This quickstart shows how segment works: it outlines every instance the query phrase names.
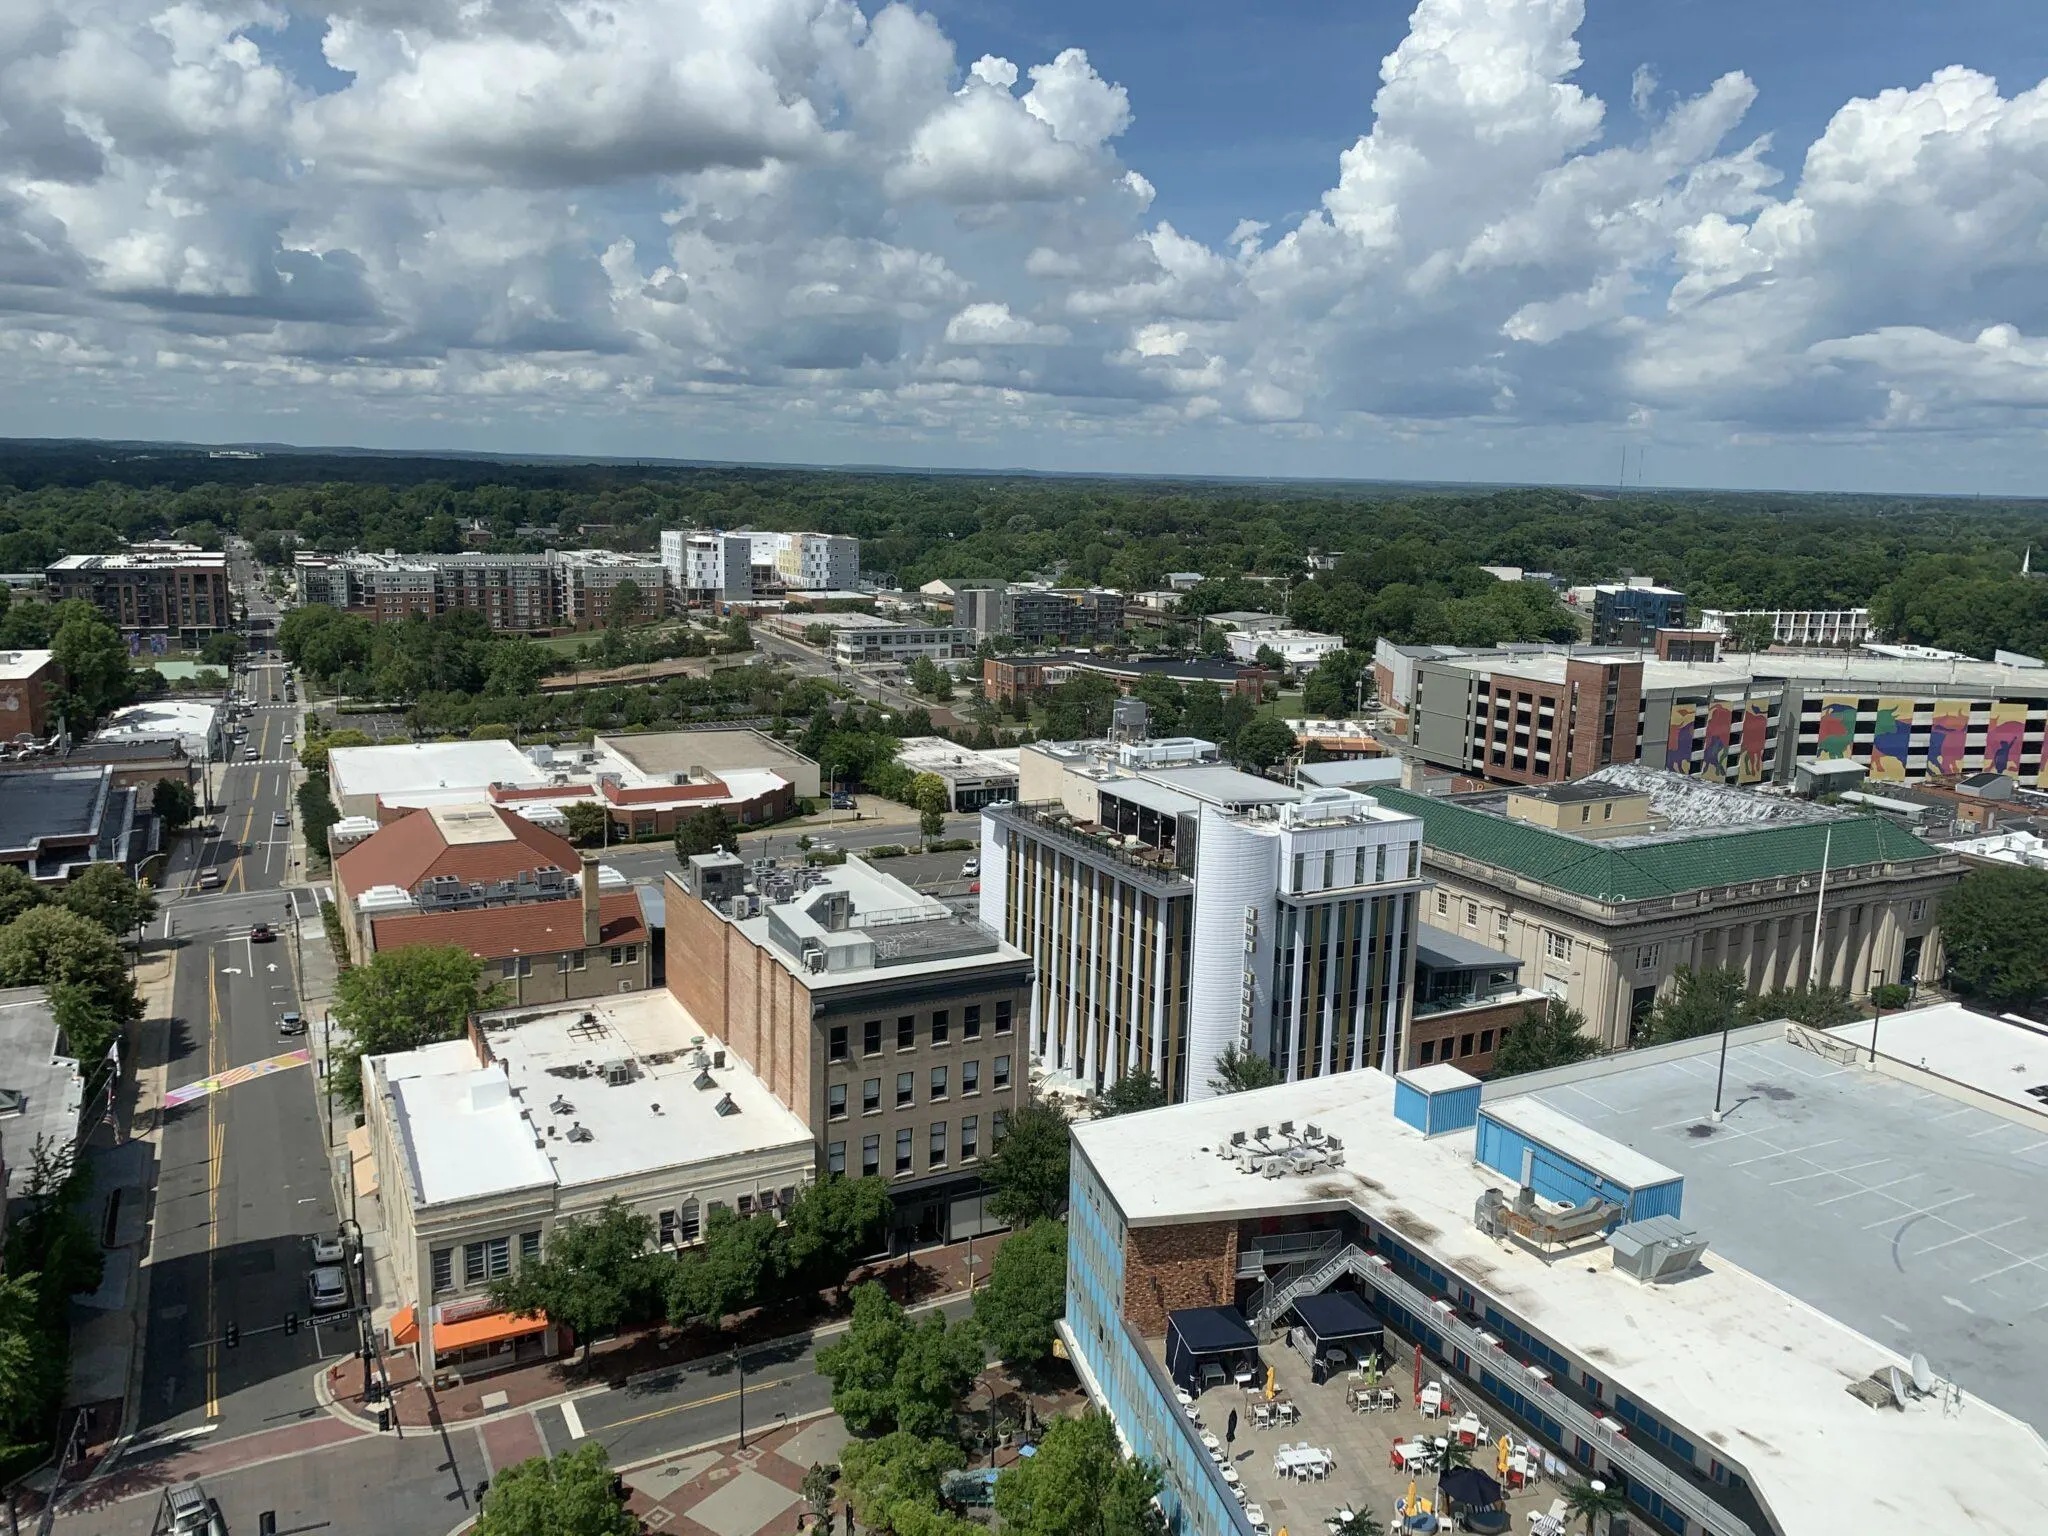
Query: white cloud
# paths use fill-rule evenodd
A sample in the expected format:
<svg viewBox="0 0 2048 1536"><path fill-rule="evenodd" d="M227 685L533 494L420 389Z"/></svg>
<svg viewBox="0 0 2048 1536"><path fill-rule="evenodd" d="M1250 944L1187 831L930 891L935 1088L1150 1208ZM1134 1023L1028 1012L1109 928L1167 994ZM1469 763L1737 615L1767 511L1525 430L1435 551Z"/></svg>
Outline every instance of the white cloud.
<svg viewBox="0 0 2048 1536"><path fill-rule="evenodd" d="M1179 449L1289 465L1304 444L1658 430L1687 443L1962 431L2031 442L2048 402L2048 85L2004 95L1990 78L1961 68L1843 105L1785 186L1769 141L1744 131L1756 90L1740 73L1676 100L1645 63L1618 113L1576 85L1583 0L1420 0L1318 208L1283 225L1250 211L1214 246L1152 211L1158 190L1121 152L1135 103L1091 63L1083 36L1037 60L963 59L928 13L831 0L331 0L317 12L339 86L297 78L280 43L284 13L259 0L23 0L0 10L0 390L81 430L125 412L256 422L279 413L413 429L427 419L489 436L517 413L559 411L563 427L715 449L724 432L833 432L840 443L1012 443L1059 463L1068 443L1160 464Z"/></svg>

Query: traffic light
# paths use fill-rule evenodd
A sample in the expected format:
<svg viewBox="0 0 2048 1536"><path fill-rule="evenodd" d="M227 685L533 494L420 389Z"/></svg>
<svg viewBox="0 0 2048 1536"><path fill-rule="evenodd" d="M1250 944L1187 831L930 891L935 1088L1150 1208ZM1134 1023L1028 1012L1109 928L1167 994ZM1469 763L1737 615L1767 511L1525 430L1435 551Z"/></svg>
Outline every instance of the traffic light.
<svg viewBox="0 0 2048 1536"><path fill-rule="evenodd" d="M477 1508L481 1508L490 1484L488 1477L477 1481L474 1492L474 1498Z"/></svg>
<svg viewBox="0 0 2048 1536"><path fill-rule="evenodd" d="M240 1331L238 1323L231 1321L226 1324L225 1333L225 1346L230 1349L238 1347L240 1340Z"/></svg>
<svg viewBox="0 0 2048 1536"><path fill-rule="evenodd" d="M299 1314L295 1311L289 1311L286 1316L285 1325L285 1331L288 1335L295 1335L299 1329Z"/></svg>

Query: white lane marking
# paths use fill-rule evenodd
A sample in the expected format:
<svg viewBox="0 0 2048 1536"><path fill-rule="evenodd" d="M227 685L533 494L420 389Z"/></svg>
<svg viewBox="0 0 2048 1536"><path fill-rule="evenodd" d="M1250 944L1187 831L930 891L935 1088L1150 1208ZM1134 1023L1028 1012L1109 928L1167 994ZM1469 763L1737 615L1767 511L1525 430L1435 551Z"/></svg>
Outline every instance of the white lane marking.
<svg viewBox="0 0 2048 1536"><path fill-rule="evenodd" d="M1950 1296L1944 1296L1943 1300L1947 1304L1970 1315L1976 1315L1974 1309L1958 1299Z"/></svg>
<svg viewBox="0 0 2048 1536"><path fill-rule="evenodd" d="M1985 1239L1989 1233L1994 1232L2015 1224L2027 1218L2015 1217L1990 1227L1972 1231L1964 1231L1958 1236L1919 1250L1914 1250L1908 1257L1920 1257L1946 1247L1973 1239Z"/></svg>
<svg viewBox="0 0 2048 1536"><path fill-rule="evenodd" d="M2039 1264L2044 1259L2048 1259L2048 1254L2042 1254L2029 1258L2019 1258L2014 1262L1976 1277L1969 1283L1977 1284L2015 1269Z"/></svg>
<svg viewBox="0 0 2048 1536"><path fill-rule="evenodd" d="M1902 1211L1865 1225L1861 1230L1870 1230L1923 1215L1928 1215L1968 1199L1974 1198L1974 1194L1964 1194L1928 1207Z"/></svg>
<svg viewBox="0 0 2048 1536"><path fill-rule="evenodd" d="M1809 1179L1839 1176L1845 1177L1850 1173L1861 1169L1888 1163L1890 1158L1880 1158L1843 1168L1829 1168L1805 1175L1798 1176L1771 1182L1770 1188L1805 1181Z"/></svg>
<svg viewBox="0 0 2048 1536"><path fill-rule="evenodd" d="M1859 1195L1878 1193L1902 1183L1911 1181L1925 1175L1915 1172L1876 1186L1863 1186L1840 1195L1815 1203L1818 1207L1844 1200L1854 1198ZM1904 1204L1897 1197L1885 1196L1895 1203Z"/></svg>
<svg viewBox="0 0 2048 1536"><path fill-rule="evenodd" d="M562 1403L561 1408L564 1420L572 1439L580 1439L585 1437L586 1433L574 1401L570 1400Z"/></svg>
<svg viewBox="0 0 2048 1536"><path fill-rule="evenodd" d="M1879 1314L1883 1320L1900 1332L1908 1334L1912 1331L1908 1325L1886 1314Z"/></svg>

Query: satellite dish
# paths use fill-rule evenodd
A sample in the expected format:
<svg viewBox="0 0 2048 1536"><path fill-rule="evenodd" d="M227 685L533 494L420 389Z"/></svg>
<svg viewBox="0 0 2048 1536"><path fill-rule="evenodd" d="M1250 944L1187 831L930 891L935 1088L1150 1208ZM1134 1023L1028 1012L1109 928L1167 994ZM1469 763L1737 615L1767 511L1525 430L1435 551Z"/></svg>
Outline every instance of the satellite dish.
<svg viewBox="0 0 2048 1536"><path fill-rule="evenodd" d="M1887 1370L1888 1385L1895 1401L1895 1405L1903 1410L1907 1397L1905 1383L1897 1367L1891 1365Z"/></svg>
<svg viewBox="0 0 2048 1536"><path fill-rule="evenodd" d="M1929 1363L1924 1354L1917 1352L1911 1357L1910 1368L1913 1385L1917 1392L1923 1395L1932 1394L1937 1384Z"/></svg>

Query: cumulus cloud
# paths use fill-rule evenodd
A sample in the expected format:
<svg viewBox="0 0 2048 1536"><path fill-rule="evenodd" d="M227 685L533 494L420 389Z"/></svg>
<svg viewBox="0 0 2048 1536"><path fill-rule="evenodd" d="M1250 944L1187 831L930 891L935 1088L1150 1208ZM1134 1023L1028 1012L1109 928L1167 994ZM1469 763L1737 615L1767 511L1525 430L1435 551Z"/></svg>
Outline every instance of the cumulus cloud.
<svg viewBox="0 0 2048 1536"><path fill-rule="evenodd" d="M218 420L344 409L355 422L462 422L484 432L547 411L609 431L623 416L649 439L777 421L860 440L1241 443L1362 440L1376 434L1653 426L1703 442L1739 434L2028 432L2048 409L2048 84L2014 92L1960 67L1844 104L1800 163L1745 126L1757 92L1740 73L1676 100L1646 62L1617 112L1576 84L1583 0L1419 0L1318 206L1285 222L1253 209L1215 246L1156 213L1157 188L1121 151L1139 104L1092 63L1082 36L1038 59L962 58L929 13L847 0L305 0L331 74L308 80L284 45L285 11L263 0L26 0L0 9L0 386L21 402L60 402L80 431L114 408L207 409Z"/></svg>

